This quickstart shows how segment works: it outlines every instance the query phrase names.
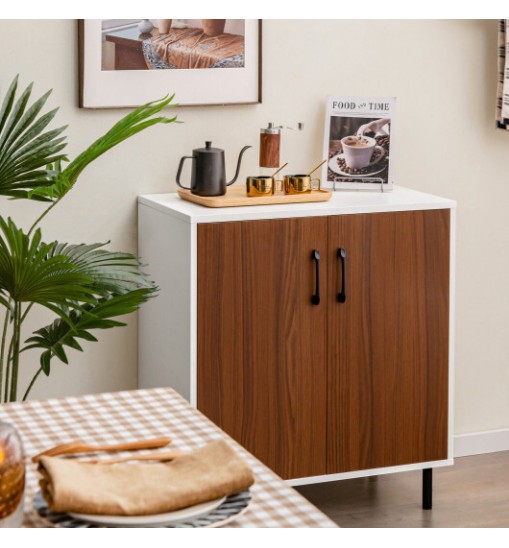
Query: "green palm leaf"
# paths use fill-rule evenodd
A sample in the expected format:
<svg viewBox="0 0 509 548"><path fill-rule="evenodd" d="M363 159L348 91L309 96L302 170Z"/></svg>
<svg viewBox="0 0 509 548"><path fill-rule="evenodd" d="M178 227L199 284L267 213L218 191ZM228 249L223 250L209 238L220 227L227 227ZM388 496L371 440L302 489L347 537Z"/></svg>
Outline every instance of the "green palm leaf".
<svg viewBox="0 0 509 548"><path fill-rule="evenodd" d="M171 103L174 97L172 96L148 103L136 109L124 117L118 122L103 136L99 138L55 176L52 185L39 185L29 194L28 198L51 200L57 200L61 198L72 188L82 171L93 161L110 149L134 135L156 124L162 123L166 124L176 122L178 117L153 116L159 113L166 107L175 107Z"/></svg>
<svg viewBox="0 0 509 548"><path fill-rule="evenodd" d="M64 363L68 362L64 346L82 351L82 348L77 339L92 341L98 340L89 331L96 329L106 329L126 324L112 318L136 311L140 305L153 295L158 289L139 271L139 261L130 253L112 252L101 249L105 244L98 243L89 245L81 244L75 245L56 242L47 255L47 260L64 256L75 266L77 271L90 279L88 287L97 297L93 302L83 304L79 309L63 307L61 317L56 319L53 323L37 331L26 342L25 350L36 348L42 349L40 360L41 367L45 374L49 376L51 358L56 357Z"/></svg>
<svg viewBox="0 0 509 548"><path fill-rule="evenodd" d="M137 258L128 253L106 251L103 244L79 245L43 242L38 225L45 216L72 188L83 171L89 164L107 151L128 138L154 125L176 122L176 117L168 118L159 114L166 107L172 107L173 96L143 105L123 118L71 162L63 154L67 139L62 135L67 126L48 129L58 109L42 112L51 91L31 103L32 83L18 95L18 77L11 84L0 108L0 195L51 202L26 233L17 227L11 219L5 220L0 216L0 306L6 308L0 346L0 396L5 401L16 401L20 353L31 348L41 348L40 367L25 392L25 399L41 372L50 373L50 361L55 357L67 364L66 348L81 350L79 340L96 341L91 331L125 325L115 318L134 311L158 290L140 270ZM21 349L21 326L33 304L38 304L54 312L58 317L53 323L37 331L27 340L25 348Z"/></svg>
<svg viewBox="0 0 509 548"><path fill-rule="evenodd" d="M43 371L46 375L50 375L50 363L52 358L56 357L67 365L68 361L64 347L68 347L82 352L82 348L77 339L82 339L88 341L98 341L89 331L97 329L106 329L127 324L111 319L113 318L133 312L153 294L154 289L146 287L119 294L98 299L95 303L84 305L81 310L73 310L67 314L67 322L58 317L53 323L34 332L34 336L27 339L24 350L37 348L43 350L40 357L40 364Z"/></svg>
<svg viewBox="0 0 509 548"><path fill-rule="evenodd" d="M0 194L12 197L28 197L28 191L41 187L52 185L54 181L54 174L45 166L66 158L61 152L66 146L65 137L59 137L67 126L62 127L43 133L45 129L54 118L58 109L54 109L40 116L40 114L51 92L47 92L30 106L28 106L32 90L32 83L25 89L16 102L16 95L18 80L17 76L9 88L0 111ZM47 201L46 197L40 196L37 198Z"/></svg>
<svg viewBox="0 0 509 548"><path fill-rule="evenodd" d="M91 278L92 282L91 287L97 295L106 296L110 294L122 294L131 291L145 288L153 292L157 290L153 283L147 279L139 269L140 264L134 255L122 252L113 252L101 249L105 244L100 243L88 245L82 244L77 245L56 243L47 257L58 255L66 256L79 270L83 274Z"/></svg>
<svg viewBox="0 0 509 548"><path fill-rule="evenodd" d="M18 228L10 218L6 221L0 217L0 293L17 302L37 303L56 312L62 316L61 306L66 306L71 302L94 302L93 279L78 268L67 256L54 254L55 243L48 244L42 243L40 230L36 230L31 238Z"/></svg>
<svg viewBox="0 0 509 548"><path fill-rule="evenodd" d="M6 308L6 309L10 309L10 305L8 297L1 289L0 291L0 304Z"/></svg>

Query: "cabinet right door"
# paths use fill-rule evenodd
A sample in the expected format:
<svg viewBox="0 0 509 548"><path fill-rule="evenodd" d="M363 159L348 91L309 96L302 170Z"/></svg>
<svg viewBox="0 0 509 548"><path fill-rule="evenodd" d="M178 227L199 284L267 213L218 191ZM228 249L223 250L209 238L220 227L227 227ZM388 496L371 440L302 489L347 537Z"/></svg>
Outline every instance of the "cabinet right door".
<svg viewBox="0 0 509 548"><path fill-rule="evenodd" d="M448 372L450 217L449 210L418 211L337 216L329 218L329 291L335 291L328 298L328 374L327 474L446 459L448 450ZM336 295L343 288L345 295L345 302L338 302ZM344 250L344 261L337 255L340 248ZM341 288L343 267L345 287Z"/></svg>

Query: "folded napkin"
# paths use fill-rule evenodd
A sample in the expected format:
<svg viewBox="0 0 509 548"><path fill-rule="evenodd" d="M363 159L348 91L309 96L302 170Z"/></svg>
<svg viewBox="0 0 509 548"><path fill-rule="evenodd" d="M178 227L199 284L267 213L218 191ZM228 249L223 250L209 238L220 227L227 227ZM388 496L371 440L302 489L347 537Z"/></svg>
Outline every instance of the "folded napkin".
<svg viewBox="0 0 509 548"><path fill-rule="evenodd" d="M192 453L181 456L169 463L144 463L94 464L56 457L40 457L39 468L42 478L40 482L42 493L52 511L108 515L146 515L164 513L223 497L249 488L254 482L253 472L224 440L216 440Z"/></svg>

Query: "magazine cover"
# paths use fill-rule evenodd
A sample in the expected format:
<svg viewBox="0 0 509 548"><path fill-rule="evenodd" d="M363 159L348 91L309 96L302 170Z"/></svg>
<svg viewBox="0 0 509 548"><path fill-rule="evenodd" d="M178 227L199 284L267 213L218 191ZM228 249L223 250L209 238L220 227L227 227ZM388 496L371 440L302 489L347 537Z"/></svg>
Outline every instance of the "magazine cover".
<svg viewBox="0 0 509 548"><path fill-rule="evenodd" d="M325 187L332 188L334 181L336 189L351 189L372 190L381 188L381 178L383 182L383 190L392 190L393 181L390 157L392 150L393 121L395 109L395 98L329 96L327 100L324 146L324 157L329 158L324 167L323 179Z"/></svg>

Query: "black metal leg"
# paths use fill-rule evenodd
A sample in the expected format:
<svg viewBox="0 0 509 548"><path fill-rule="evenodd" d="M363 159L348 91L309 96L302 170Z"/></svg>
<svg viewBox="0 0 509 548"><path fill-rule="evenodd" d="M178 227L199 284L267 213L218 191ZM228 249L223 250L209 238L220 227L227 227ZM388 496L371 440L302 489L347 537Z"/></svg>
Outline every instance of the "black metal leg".
<svg viewBox="0 0 509 548"><path fill-rule="evenodd" d="M422 504L422 508L425 510L432 510L432 469L430 468L428 469L423 469L423 481Z"/></svg>

